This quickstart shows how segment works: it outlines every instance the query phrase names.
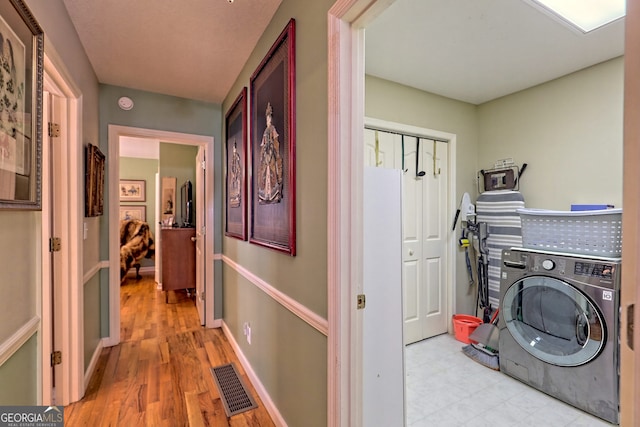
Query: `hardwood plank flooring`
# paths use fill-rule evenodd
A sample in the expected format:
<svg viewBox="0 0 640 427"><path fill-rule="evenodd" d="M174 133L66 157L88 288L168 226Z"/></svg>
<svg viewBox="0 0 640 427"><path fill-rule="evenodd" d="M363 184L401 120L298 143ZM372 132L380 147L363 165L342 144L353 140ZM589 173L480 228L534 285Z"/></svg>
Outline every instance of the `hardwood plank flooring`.
<svg viewBox="0 0 640 427"><path fill-rule="evenodd" d="M127 278L121 287L121 344L103 349L94 373L82 400L65 407L65 426L167 426L213 426L217 427L238 426L275 426L250 382L231 346L220 329L208 329L200 326L195 304L183 291L170 292L167 304L164 292L157 290L153 276L144 275L142 279ZM211 367L232 362L235 364L259 407L228 418L210 371Z"/></svg>

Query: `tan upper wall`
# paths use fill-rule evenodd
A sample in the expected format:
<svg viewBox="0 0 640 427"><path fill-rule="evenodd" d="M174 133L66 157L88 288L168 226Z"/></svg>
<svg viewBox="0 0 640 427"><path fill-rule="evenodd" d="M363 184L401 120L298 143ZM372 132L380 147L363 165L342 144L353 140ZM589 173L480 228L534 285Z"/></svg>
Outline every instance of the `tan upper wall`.
<svg viewBox="0 0 640 427"><path fill-rule="evenodd" d="M528 167L521 180L521 191L528 207L561 210L569 210L571 204L613 204L617 207L622 207L623 95L623 58L620 57L526 90L478 106L479 138L478 168L489 168L498 159L512 157L517 164L527 163Z"/></svg>

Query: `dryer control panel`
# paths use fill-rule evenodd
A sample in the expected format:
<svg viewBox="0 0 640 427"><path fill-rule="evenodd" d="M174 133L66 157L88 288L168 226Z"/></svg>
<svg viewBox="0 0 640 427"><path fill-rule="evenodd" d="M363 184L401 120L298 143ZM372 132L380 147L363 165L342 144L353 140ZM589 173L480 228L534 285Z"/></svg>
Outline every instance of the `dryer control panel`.
<svg viewBox="0 0 640 427"><path fill-rule="evenodd" d="M611 280L615 269L615 266L611 264L583 262L577 260L574 265L574 274L582 276L593 277Z"/></svg>

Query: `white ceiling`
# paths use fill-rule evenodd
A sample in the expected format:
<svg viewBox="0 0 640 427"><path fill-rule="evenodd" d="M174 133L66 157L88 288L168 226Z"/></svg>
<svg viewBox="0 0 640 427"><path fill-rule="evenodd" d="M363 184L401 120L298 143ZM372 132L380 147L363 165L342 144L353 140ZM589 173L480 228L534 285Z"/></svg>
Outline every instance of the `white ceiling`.
<svg viewBox="0 0 640 427"><path fill-rule="evenodd" d="M547 81L623 54L623 20L585 36L564 26L521 0L397 0L366 29L366 71L370 74L441 95L477 104ZM282 0L236 0L231 4L226 0L99 0L63 0L100 82L108 84L221 104Z"/></svg>
<svg viewBox="0 0 640 427"><path fill-rule="evenodd" d="M624 51L624 19L585 35L570 28L522 0L397 0L365 30L366 53L365 61L366 73L451 98L478 104L539 84L621 55Z"/></svg>
<svg viewBox="0 0 640 427"><path fill-rule="evenodd" d="M237 0L232 3L226 0L63 0L99 81L108 84L221 104L282 0Z"/></svg>

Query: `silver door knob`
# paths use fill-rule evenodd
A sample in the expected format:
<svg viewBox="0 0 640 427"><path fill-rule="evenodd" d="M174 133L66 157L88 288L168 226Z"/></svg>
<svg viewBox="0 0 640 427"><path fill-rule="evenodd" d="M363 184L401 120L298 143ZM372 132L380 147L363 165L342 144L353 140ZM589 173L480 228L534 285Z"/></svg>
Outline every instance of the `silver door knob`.
<svg viewBox="0 0 640 427"><path fill-rule="evenodd" d="M194 236L190 238L192 242L196 242L197 241L197 237L195 236Z"/></svg>

